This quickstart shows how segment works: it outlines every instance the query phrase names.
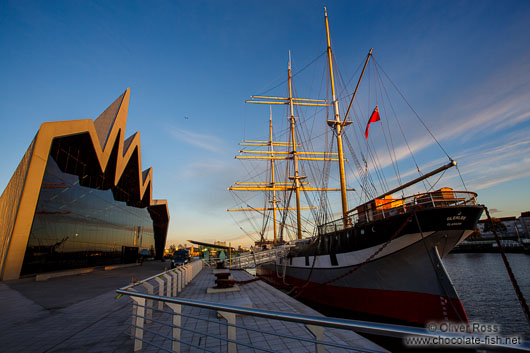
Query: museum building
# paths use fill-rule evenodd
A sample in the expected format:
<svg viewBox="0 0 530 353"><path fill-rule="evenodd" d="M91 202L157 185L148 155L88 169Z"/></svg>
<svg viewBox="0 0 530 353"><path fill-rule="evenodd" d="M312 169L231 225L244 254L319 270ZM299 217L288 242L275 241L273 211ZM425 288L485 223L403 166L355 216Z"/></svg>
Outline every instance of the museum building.
<svg viewBox="0 0 530 353"><path fill-rule="evenodd" d="M137 132L128 138L124 139L130 93L128 89L95 120L89 119L43 123L10 180L0 199L0 280L10 280L46 272L136 262L141 257L161 258L164 250L169 222L169 214L166 200L152 200L152 169L141 170L140 134Z"/></svg>

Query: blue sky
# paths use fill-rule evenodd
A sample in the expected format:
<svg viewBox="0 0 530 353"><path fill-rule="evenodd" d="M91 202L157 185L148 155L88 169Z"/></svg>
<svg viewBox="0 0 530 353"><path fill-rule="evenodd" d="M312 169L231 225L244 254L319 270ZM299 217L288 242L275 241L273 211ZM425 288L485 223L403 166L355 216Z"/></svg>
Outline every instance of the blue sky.
<svg viewBox="0 0 530 353"><path fill-rule="evenodd" d="M168 199L171 217L168 243L184 243L188 239L208 241L223 240L248 243L248 239L226 212L234 203L226 188L243 175L241 162L233 160L242 139L260 139L266 136L268 108L245 105L244 99L274 87L285 78L288 50L292 51L294 73L325 51L323 5L328 7L334 52L343 76L349 80L371 47L377 61L396 84L452 157L457 160L468 189L479 192L479 201L498 211L495 216L515 215L530 209L530 19L530 2L525 1L267 1L9 1L0 1L0 144L1 151L0 190L4 188L42 122L96 117L127 88L131 88L127 135L140 130L143 168L153 167L154 197ZM411 135L410 144L425 170L446 162L444 157L416 122L407 123L404 119L405 130ZM302 84L315 79L317 70L311 67L295 78L300 95L318 95L321 91L302 88ZM447 173L447 185L462 188L458 175ZM274 109L274 117L284 125L285 110ZM366 108L357 111L360 120L367 121ZM285 85L269 93L285 95ZM373 139L382 138L374 125ZM403 145L396 141L398 154ZM324 63L322 56L315 67Z"/></svg>

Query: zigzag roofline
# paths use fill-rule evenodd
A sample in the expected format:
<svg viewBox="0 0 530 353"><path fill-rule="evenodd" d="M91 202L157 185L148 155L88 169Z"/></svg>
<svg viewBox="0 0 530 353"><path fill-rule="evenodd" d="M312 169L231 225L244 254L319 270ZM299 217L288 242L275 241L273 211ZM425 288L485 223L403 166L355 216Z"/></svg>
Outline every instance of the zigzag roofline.
<svg viewBox="0 0 530 353"><path fill-rule="evenodd" d="M116 163L116 169L114 177L114 186L118 185L118 183L136 148L138 152L138 182L140 199L142 199L148 187L151 194L152 188L151 184L152 178L152 168L149 168L144 171L141 170L141 160L140 133L137 132L125 140L123 137L125 132L130 94L129 88L94 121L91 119L87 119L52 122L46 122L42 124L36 137L36 146L44 145L42 146L49 150L53 139L70 135L84 133L89 133L97 158L102 173L104 173L109 163L113 148L118 141L118 151ZM118 105L116 115L108 115L108 110ZM113 122L110 124L105 124L109 120Z"/></svg>

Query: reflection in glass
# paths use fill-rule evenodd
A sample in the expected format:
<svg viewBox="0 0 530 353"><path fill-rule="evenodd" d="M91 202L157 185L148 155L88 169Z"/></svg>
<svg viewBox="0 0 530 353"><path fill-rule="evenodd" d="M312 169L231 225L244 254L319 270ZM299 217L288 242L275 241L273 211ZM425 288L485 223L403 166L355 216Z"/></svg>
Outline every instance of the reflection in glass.
<svg viewBox="0 0 530 353"><path fill-rule="evenodd" d="M125 202L115 201L111 190L98 190L79 185L79 177L62 172L51 156L47 163L21 273L23 275L74 268L133 262L137 260L139 251L148 251L154 257L154 241L153 222L147 209L127 206Z"/></svg>

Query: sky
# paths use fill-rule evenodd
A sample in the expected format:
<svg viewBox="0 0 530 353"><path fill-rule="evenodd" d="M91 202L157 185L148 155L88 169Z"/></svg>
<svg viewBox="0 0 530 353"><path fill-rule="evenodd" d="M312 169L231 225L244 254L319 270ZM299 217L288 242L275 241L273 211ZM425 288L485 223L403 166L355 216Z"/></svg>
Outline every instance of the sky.
<svg viewBox="0 0 530 353"><path fill-rule="evenodd" d="M4 189L42 122L96 117L130 86L131 92L126 136L140 130L143 168L153 167L153 197L168 200L171 219L167 244L184 244L190 239L212 242L218 240L249 246L250 239L226 209L237 206L226 187L244 178L249 169L233 158L239 153L239 141L267 139L269 107L243 103L253 94L284 95L288 57L291 50L296 95L305 98L326 98L326 82L321 70L325 65L324 5L328 10L334 55L344 81L350 82L342 96L351 95L359 73L358 68L372 47L375 59L406 99L440 143L442 151L403 102L394 106L408 140L408 146L396 137L393 156L405 165L399 172L405 181L413 177L414 166L404 156L410 147L424 172L448 162L443 150L457 162L466 189L477 192L479 202L488 206L495 216L516 216L530 207L530 2L522 0L504 1L164 1L0 1L0 149L5 152L0 160L0 189ZM400 135L390 124L392 111L386 107L379 124L371 126L369 141L364 141L358 130L351 143L362 151L370 143L383 149L384 129ZM383 106L382 97L360 92L352 117L365 123L374 104ZM456 170L451 170L441 186L464 187ZM360 88L376 89L375 67L371 66ZM390 158L379 157L390 185L395 187ZM285 127L286 108L273 108L273 120ZM312 119L311 109L300 112L300 116L325 127L325 116ZM351 175L348 184L357 187Z"/></svg>

